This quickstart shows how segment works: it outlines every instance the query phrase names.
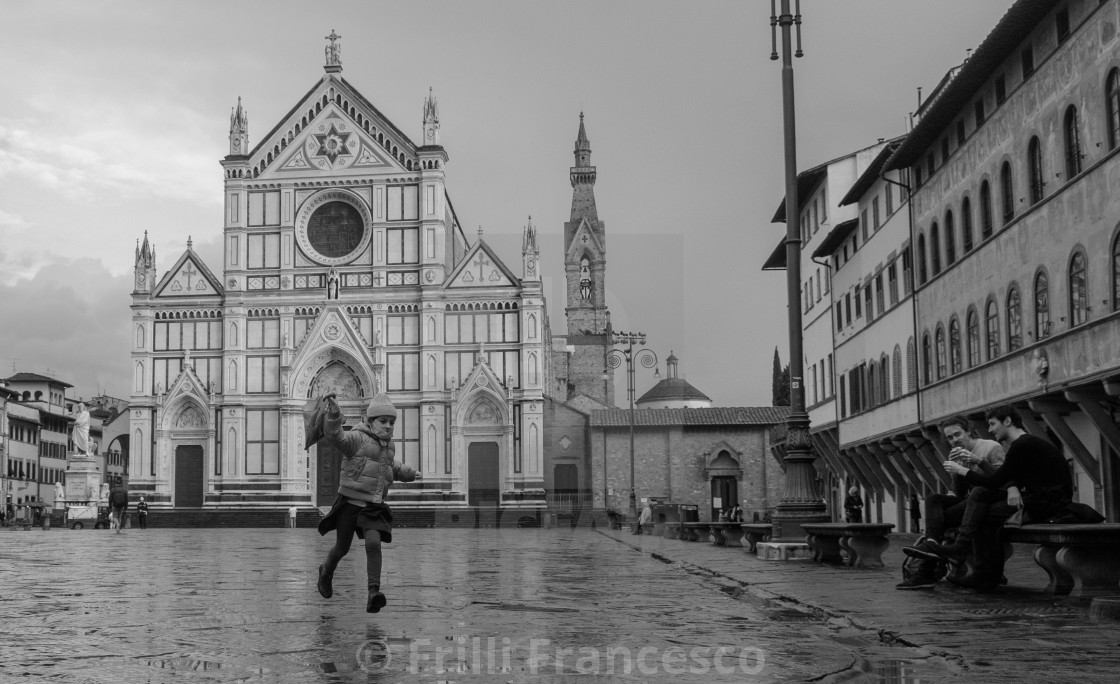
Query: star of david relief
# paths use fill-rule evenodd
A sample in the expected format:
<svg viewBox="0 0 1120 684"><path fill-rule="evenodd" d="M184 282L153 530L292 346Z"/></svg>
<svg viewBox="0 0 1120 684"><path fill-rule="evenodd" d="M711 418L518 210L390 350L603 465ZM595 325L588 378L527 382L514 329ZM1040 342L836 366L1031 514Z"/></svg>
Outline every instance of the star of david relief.
<svg viewBox="0 0 1120 684"><path fill-rule="evenodd" d="M308 139L308 150L312 157L325 157L327 161L326 166L333 166L339 157L352 155L349 148L353 144L350 140L352 134L345 131L345 124L339 124L331 123L329 128L321 134L313 134ZM324 166L321 159L317 161L320 166ZM326 125L320 125L320 130L324 130Z"/></svg>

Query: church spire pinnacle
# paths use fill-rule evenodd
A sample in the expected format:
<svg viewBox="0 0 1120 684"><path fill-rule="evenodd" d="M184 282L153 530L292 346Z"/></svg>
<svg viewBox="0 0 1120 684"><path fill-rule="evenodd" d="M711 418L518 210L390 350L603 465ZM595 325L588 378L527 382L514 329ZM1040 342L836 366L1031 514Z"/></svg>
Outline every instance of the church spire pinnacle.
<svg viewBox="0 0 1120 684"><path fill-rule="evenodd" d="M591 149L589 140L587 137L584 122L584 114L581 110L579 117L580 121L579 129L575 145L576 166L588 166L590 163L590 157ZM586 158L581 157L581 152L586 152Z"/></svg>
<svg viewBox="0 0 1120 684"><path fill-rule="evenodd" d="M428 95L424 102L423 109L423 144L426 146L440 146L440 127L438 105L431 86Z"/></svg>
<svg viewBox="0 0 1120 684"><path fill-rule="evenodd" d="M244 155L248 153L248 122L247 111L243 110L241 98L239 95L236 107L231 111L229 136L230 144L230 155Z"/></svg>

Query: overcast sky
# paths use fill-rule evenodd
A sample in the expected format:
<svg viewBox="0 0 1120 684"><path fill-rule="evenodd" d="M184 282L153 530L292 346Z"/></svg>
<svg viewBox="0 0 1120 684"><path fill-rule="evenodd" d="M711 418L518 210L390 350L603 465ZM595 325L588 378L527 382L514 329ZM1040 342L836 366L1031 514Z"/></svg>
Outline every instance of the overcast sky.
<svg viewBox="0 0 1120 684"><path fill-rule="evenodd" d="M598 170L597 205L608 234L608 301L616 329L643 331L661 360L675 350L682 376L723 406L769 405L773 349L788 357L784 273L759 270L785 229L769 221L784 194L780 62L770 62L769 3L762 0L675 2L644 0L293 2L37 2L5 2L0 38L0 329L0 377L16 370L47 372L76 386L71 396L129 395L129 299L135 242L149 230L161 276L182 253L189 235L210 268L220 274L222 176L218 161L228 152L229 113L240 95L249 114L252 146L322 77L324 35L341 34L343 76L416 142L420 138L423 100L431 86L438 100L450 198L472 241L480 225L507 265L520 273L520 233L530 214L542 237L542 263L555 333L563 333L561 234L570 212L569 168L581 110ZM805 58L795 61L799 167L805 168L902 133L918 98L977 46L1011 4L1010 0L803 0ZM637 394L653 385L652 371L638 369Z"/></svg>

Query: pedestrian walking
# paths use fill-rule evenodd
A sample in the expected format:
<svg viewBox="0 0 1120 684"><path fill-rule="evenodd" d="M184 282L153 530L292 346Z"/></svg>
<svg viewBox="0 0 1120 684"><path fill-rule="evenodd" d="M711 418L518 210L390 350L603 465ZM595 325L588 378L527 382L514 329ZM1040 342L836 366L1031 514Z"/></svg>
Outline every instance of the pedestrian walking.
<svg viewBox="0 0 1120 684"><path fill-rule="evenodd" d="M288 508L288 519L290 528L296 528L298 509L294 504Z"/></svg>
<svg viewBox="0 0 1120 684"><path fill-rule="evenodd" d="M643 525L649 524L652 519L652 512L650 504L646 502L636 524L636 525L632 534L639 535L643 533Z"/></svg>
<svg viewBox="0 0 1120 684"><path fill-rule="evenodd" d="M111 509L111 518L112 522L116 527L117 534L120 534L125 522L125 516L128 505L128 493L123 483L122 477L118 476L115 481L114 485L109 494L109 501Z"/></svg>
<svg viewBox="0 0 1120 684"><path fill-rule="evenodd" d="M137 509L140 529L146 529L147 526L148 506L143 496L141 496L137 505Z"/></svg>
<svg viewBox="0 0 1120 684"><path fill-rule="evenodd" d="M364 541L367 561L367 612L378 613L388 601L381 590L382 544L392 542L392 512L383 499L394 480L409 482L421 477L413 468L394 460L395 451L392 440L397 411L386 394L378 393L371 401L365 412L366 422L345 433L343 429L343 416L333 393L325 396L324 416L318 410L304 417L309 425L322 421L324 440L336 447L342 456L339 481L338 495L330 511L318 524L319 534L324 535L332 530L336 531L336 540L324 563L319 566L317 589L325 599L333 595L332 579L338 564L348 552L355 534Z"/></svg>
<svg viewBox="0 0 1120 684"><path fill-rule="evenodd" d="M862 512L864 503L857 487L853 485L848 491L848 495L845 499L844 506L847 523L862 523L863 519Z"/></svg>
<svg viewBox="0 0 1120 684"><path fill-rule="evenodd" d="M921 532L920 526L921 516L921 506L918 497L916 493L911 493L910 497L909 506L911 522L911 532L917 534Z"/></svg>

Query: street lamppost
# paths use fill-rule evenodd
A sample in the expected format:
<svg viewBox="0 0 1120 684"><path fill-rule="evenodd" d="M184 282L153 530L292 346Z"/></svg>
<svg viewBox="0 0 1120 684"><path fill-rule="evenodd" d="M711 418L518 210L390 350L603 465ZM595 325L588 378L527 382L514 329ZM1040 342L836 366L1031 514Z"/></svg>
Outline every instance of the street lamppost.
<svg viewBox="0 0 1120 684"><path fill-rule="evenodd" d="M800 525L807 522L826 521L826 507L817 490L812 464L815 458L810 443L810 420L805 408L803 378L803 338L800 290L801 270L800 213L797 172L793 69L791 55L791 26L797 25L797 58L802 56L800 41L800 0L796 0L796 14L790 11L791 0L780 0L781 15L775 14L774 0L771 0L772 60L778 60L777 33L779 26L782 38L782 76L785 172L786 255L790 381L790 411L787 421L786 450L786 487L774 518L774 540L801 538L804 534Z"/></svg>
<svg viewBox="0 0 1120 684"><path fill-rule="evenodd" d="M634 348L635 342L643 346L646 341L645 333L614 332L612 341L613 345L625 345L620 348L610 350L607 354L607 364L612 369L618 369L625 361L627 372L627 384L629 407L629 453L630 483L628 517L633 518L637 515L636 502L635 475L634 420L635 385L634 368L635 360L646 368L656 367L658 361L655 353L649 349L639 350L635 355ZM655 369L655 378L660 376Z"/></svg>

